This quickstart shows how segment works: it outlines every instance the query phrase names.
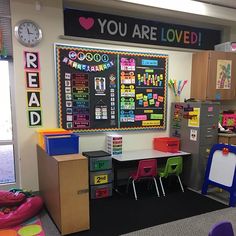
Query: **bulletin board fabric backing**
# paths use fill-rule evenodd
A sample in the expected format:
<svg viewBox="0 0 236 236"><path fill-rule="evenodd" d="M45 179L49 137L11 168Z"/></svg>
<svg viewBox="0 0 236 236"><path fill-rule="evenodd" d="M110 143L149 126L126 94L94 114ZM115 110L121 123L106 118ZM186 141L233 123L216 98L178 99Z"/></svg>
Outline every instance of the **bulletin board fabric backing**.
<svg viewBox="0 0 236 236"><path fill-rule="evenodd" d="M54 47L55 53L56 75L58 103L58 119L59 127L76 132L88 132L103 131L126 130L166 129L166 104L168 60L168 55L162 54L155 54L95 48L90 48L71 45L55 44Z"/></svg>

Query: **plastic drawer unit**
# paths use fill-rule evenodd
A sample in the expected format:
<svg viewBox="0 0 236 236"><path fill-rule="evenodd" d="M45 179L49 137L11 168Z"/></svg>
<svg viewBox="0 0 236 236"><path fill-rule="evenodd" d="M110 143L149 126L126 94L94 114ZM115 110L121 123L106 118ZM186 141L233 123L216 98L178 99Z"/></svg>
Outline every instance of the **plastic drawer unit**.
<svg viewBox="0 0 236 236"><path fill-rule="evenodd" d="M111 154L101 150L97 151L85 152L81 153L88 158L89 160L89 172L90 179L89 177L90 189L90 198L93 199L103 198L107 197L112 196L112 183L113 179L112 166L112 161Z"/></svg>
<svg viewBox="0 0 236 236"><path fill-rule="evenodd" d="M121 155L122 153L122 136L120 135L107 135L107 152L111 154L112 155Z"/></svg>

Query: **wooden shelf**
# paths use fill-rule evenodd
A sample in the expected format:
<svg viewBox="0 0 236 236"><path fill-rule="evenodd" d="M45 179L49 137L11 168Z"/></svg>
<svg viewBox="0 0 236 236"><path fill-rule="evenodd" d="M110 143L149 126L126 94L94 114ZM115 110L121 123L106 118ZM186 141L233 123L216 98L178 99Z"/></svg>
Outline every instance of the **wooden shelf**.
<svg viewBox="0 0 236 236"><path fill-rule="evenodd" d="M218 143L222 143L232 145L236 145L236 134L231 134L219 133L218 136Z"/></svg>
<svg viewBox="0 0 236 236"><path fill-rule="evenodd" d="M64 155L56 156L49 156L41 147L37 146L38 171L39 179L39 189L40 193L43 198L45 205L55 224L56 224L62 235L69 234L89 229L90 225L89 212L89 200L88 177L88 162L87 158L79 154Z"/></svg>

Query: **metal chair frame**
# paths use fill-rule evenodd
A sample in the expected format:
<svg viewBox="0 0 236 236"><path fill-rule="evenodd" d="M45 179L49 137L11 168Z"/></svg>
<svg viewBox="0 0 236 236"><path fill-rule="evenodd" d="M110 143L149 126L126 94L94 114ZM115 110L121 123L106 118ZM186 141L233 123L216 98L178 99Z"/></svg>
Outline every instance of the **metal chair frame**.
<svg viewBox="0 0 236 236"><path fill-rule="evenodd" d="M132 180L133 192L134 192L135 200L137 200L137 194L135 185L135 181L132 177L131 175L128 180L127 186L126 189L127 194L128 192L128 191L130 180ZM158 189L157 182L155 177L150 178L152 177L148 178L145 179L153 179L155 185L157 196L160 197L160 194ZM144 179L146 178L141 178Z"/></svg>

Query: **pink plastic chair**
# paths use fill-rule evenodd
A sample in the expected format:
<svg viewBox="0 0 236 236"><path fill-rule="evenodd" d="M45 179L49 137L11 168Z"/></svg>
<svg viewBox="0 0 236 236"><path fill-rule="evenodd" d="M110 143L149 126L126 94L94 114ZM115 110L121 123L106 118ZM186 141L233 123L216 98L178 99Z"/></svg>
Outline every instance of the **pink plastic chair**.
<svg viewBox="0 0 236 236"><path fill-rule="evenodd" d="M227 221L224 221L220 222L214 225L209 233L209 235L207 236L234 236L234 234L231 222Z"/></svg>
<svg viewBox="0 0 236 236"><path fill-rule="evenodd" d="M128 192L128 191L130 180L132 180L133 189L135 198L137 201L137 195L135 185L135 181L139 181L142 179L153 179L158 197L160 196L159 191L157 185L156 179L157 171L157 163L156 159L149 159L147 160L140 160L139 163L138 168L136 172L132 173L128 180L126 192Z"/></svg>

